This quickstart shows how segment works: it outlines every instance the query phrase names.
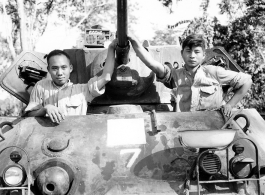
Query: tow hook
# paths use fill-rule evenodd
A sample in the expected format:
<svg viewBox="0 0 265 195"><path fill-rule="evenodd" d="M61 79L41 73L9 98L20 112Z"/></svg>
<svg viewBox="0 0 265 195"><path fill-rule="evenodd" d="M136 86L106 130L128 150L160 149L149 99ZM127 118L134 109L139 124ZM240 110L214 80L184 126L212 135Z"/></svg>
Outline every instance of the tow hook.
<svg viewBox="0 0 265 195"><path fill-rule="evenodd" d="M12 122L5 121L4 123L3 121L0 125L0 129L1 127L0 132L0 137L3 139L1 140L5 140L5 138L2 132L2 127L6 126L7 125L13 128L13 126Z"/></svg>

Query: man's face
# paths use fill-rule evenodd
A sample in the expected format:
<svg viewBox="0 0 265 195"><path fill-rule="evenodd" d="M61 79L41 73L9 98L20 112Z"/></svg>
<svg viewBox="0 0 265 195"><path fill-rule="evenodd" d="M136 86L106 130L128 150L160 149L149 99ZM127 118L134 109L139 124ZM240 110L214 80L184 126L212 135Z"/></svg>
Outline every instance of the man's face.
<svg viewBox="0 0 265 195"><path fill-rule="evenodd" d="M203 47L197 46L195 46L191 48L187 47L184 48L181 53L184 61L187 67L188 68L192 68L196 67L201 64L205 56L205 51L201 48Z"/></svg>
<svg viewBox="0 0 265 195"><path fill-rule="evenodd" d="M63 55L55 55L57 56L52 56L49 60L49 65L48 70L55 84L59 86L63 86L67 82L73 69L71 64L67 57Z"/></svg>

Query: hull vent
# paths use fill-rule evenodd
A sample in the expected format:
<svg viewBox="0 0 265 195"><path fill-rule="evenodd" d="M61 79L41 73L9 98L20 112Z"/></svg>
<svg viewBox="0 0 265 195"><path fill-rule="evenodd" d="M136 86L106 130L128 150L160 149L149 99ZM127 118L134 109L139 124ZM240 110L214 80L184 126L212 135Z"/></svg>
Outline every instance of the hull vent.
<svg viewBox="0 0 265 195"><path fill-rule="evenodd" d="M200 159L200 170L201 170L205 173L211 175L215 174L219 172L221 168L221 163L220 159L216 154L210 153L206 153L202 155Z"/></svg>

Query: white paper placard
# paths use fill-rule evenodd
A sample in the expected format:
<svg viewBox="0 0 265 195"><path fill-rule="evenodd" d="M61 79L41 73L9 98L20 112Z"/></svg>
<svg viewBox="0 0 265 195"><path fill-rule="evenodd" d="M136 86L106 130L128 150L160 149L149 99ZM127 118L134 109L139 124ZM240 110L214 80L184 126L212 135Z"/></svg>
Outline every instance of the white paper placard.
<svg viewBox="0 0 265 195"><path fill-rule="evenodd" d="M124 145L147 144L146 143L146 138L144 124L144 119L142 118L139 118L135 119L109 119L107 122L107 145L108 147Z"/></svg>

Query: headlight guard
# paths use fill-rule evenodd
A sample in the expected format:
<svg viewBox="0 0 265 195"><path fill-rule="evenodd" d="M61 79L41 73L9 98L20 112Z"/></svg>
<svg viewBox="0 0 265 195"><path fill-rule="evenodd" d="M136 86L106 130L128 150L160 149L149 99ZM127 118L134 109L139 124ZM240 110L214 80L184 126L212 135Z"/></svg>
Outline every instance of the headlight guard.
<svg viewBox="0 0 265 195"><path fill-rule="evenodd" d="M16 187L20 186L25 182L26 178L26 172L23 166L22 166L18 164L14 164L7 166L4 170L2 176L3 180L5 185L11 187Z"/></svg>

